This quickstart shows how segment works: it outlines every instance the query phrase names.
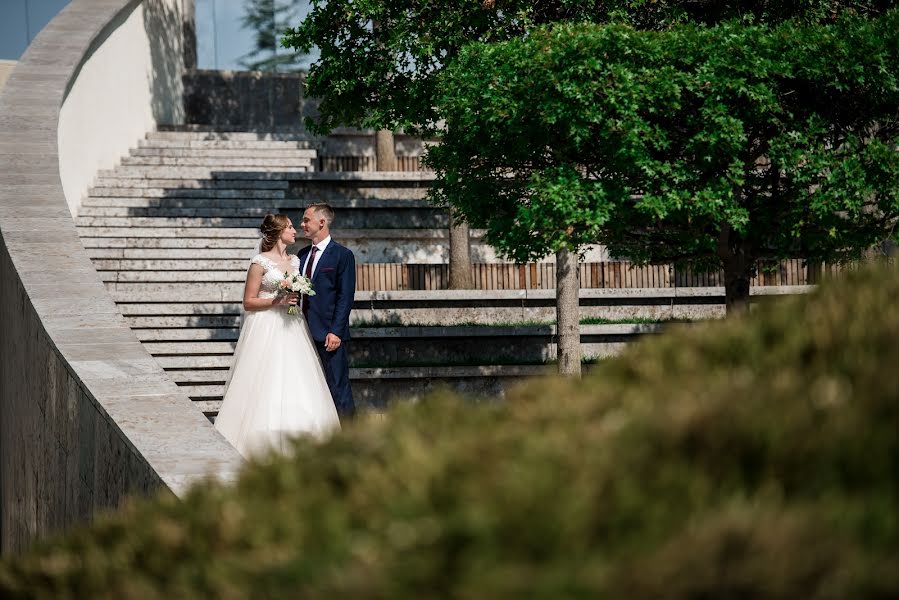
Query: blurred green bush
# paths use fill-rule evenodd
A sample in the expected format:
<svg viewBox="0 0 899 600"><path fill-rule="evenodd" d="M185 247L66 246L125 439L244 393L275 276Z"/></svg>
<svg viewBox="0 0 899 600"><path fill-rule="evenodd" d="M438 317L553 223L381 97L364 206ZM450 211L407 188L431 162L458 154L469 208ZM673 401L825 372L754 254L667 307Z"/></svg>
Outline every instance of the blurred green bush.
<svg viewBox="0 0 899 600"><path fill-rule="evenodd" d="M182 502L165 493L152 500L134 500L117 513L0 564L0 596L60 598L501 598L744 598L748 599L899 598L899 275L894 268L854 272L808 296L761 307L746 319L679 328L634 346L581 381L550 379L531 381L508 395L507 402L473 405L444 392L416 405L399 405L383 419L361 418L325 445L300 442L292 459L272 457L249 466L234 488L210 484L196 487Z"/></svg>

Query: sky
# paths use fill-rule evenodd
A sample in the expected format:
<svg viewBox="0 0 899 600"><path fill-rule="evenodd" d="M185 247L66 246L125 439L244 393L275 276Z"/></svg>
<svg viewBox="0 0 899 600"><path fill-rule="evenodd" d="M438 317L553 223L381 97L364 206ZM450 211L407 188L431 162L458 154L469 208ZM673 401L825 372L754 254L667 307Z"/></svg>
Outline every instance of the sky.
<svg viewBox="0 0 899 600"><path fill-rule="evenodd" d="M63 8L68 4L71 0L0 0L0 60L18 60L38 32ZM230 0L239 4L241 0Z"/></svg>
<svg viewBox="0 0 899 600"><path fill-rule="evenodd" d="M249 0L195 0L197 40L198 68L205 69L240 70L240 59L252 50L254 43L252 31L242 28L241 21L246 9L245 5ZM34 37L71 0L0 0L0 60L18 60ZM300 19L309 11L309 0L275 0L280 5L294 5Z"/></svg>
<svg viewBox="0 0 899 600"><path fill-rule="evenodd" d="M254 48L253 31L242 28L241 21L245 13L245 5L248 0L195 0L197 40L198 69L241 70L240 59ZM309 11L309 2L305 0L276 0L278 5L294 5L300 19Z"/></svg>

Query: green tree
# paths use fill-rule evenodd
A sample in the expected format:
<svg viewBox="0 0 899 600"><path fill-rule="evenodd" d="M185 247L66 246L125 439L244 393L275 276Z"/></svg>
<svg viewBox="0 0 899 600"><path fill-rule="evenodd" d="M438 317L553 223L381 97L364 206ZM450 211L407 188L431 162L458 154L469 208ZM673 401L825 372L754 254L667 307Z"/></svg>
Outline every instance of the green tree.
<svg viewBox="0 0 899 600"><path fill-rule="evenodd" d="M684 262L724 270L728 310L745 308L756 261L794 256L831 261L851 260L873 245L895 235L899 203L899 9L876 18L845 17L831 24L789 22L781 25L722 24L715 27L683 26L666 31L639 31L627 26L560 26L532 31L527 39L469 46L443 75L437 107L448 123L442 144L431 151L430 159L440 175L439 200L463 212L474 226L486 228L488 241L516 260L530 260L551 252L601 242L615 255L641 262Z"/></svg>
<svg viewBox="0 0 899 600"><path fill-rule="evenodd" d="M323 135L338 127L349 126L407 131L414 134L439 135L443 130L437 102L440 88L439 75L466 44L473 42L493 43L522 37L532 27L560 22L622 23L643 30L660 30L680 23L695 22L709 25L735 18L761 23L776 23L796 17L809 22L830 21L840 14L876 14L895 4L894 0L793 0L773 3L767 0L541 0L431 0L311 0L311 9L303 22L285 32L281 45L306 52L318 47L321 56L310 66L307 80L308 94L321 99L319 120L308 125Z"/></svg>
<svg viewBox="0 0 899 600"><path fill-rule="evenodd" d="M305 68L308 63L308 52L278 52L280 36L299 18L298 8L301 2L297 0L244 0L244 15L241 21L243 28L255 31L254 48L239 60L241 65L248 70L278 72L295 71Z"/></svg>
<svg viewBox="0 0 899 600"><path fill-rule="evenodd" d="M663 30L689 21L711 26L730 18L749 23L775 24L791 18L810 23L832 21L839 14L875 15L895 2L879 0L794 0L777 4L764 0L737 2L722 0L546 0L539 2L524 0L438 0L427 2L411 0L312 0L312 10L299 26L287 32L281 41L285 46L302 50L320 48L320 57L310 68L307 80L307 94L321 99L319 121L307 123L311 130L326 133L339 126L369 127L437 136L446 145L452 124L444 118L441 95L455 93L452 88L443 88L442 72L454 61L464 45L477 42L485 45L523 38L533 27L560 22L616 23L629 25L638 30ZM560 346L560 370L577 374L580 366L577 302L577 243L556 244L558 269L557 289L562 301L557 303ZM470 221L465 201L455 202L454 222ZM482 194L469 199L489 211L493 199ZM529 92L538 99L546 82L538 82ZM488 140L490 145L506 145L515 137ZM477 160L478 148L469 148L471 160ZM547 222L546 226L559 232L559 223ZM438 191L439 199L451 196ZM442 178L437 188L450 179ZM451 264L451 271L461 267Z"/></svg>

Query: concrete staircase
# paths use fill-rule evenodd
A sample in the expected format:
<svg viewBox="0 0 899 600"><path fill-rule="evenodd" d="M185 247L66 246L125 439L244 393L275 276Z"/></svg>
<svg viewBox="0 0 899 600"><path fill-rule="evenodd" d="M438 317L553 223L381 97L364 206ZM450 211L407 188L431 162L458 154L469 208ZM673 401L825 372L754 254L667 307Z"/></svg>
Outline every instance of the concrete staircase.
<svg viewBox="0 0 899 600"><path fill-rule="evenodd" d="M211 416L217 412L239 330L240 301L248 261L257 240L260 217L269 212L286 212L298 220L306 203L327 200L339 212L334 237L353 249L359 262L445 263L447 259L447 216L424 201L432 175L427 173L315 172L316 154L314 142L297 135L174 130L150 133L114 170L100 172L75 219L83 242L111 294L140 340L203 412ZM420 394L441 383L469 392L500 394L507 383L544 371L543 362L552 358L552 332L548 327L514 330L510 328L390 327L376 326L354 327L355 342L350 345L354 392L362 404L383 405L394 397ZM451 323L461 321L492 322L479 309L478 292L463 300L463 308L441 308L440 299L448 293L430 292L416 299L426 322ZM378 313L371 311L403 305L402 293L384 294L357 292L356 321ZM474 260L484 262L496 258L476 233L473 245ZM512 350L524 341L528 350L522 354ZM642 332L610 333L617 339Z"/></svg>

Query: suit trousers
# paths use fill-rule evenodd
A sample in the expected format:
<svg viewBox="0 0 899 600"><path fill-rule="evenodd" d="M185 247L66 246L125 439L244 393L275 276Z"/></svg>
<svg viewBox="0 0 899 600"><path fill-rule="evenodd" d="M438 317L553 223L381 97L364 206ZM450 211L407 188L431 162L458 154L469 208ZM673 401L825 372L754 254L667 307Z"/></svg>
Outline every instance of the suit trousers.
<svg viewBox="0 0 899 600"><path fill-rule="evenodd" d="M352 417L356 411L349 379L349 373L346 343L342 343L335 351L330 352L325 349L323 343L316 341L315 346L320 357L326 380L338 413L342 417Z"/></svg>

